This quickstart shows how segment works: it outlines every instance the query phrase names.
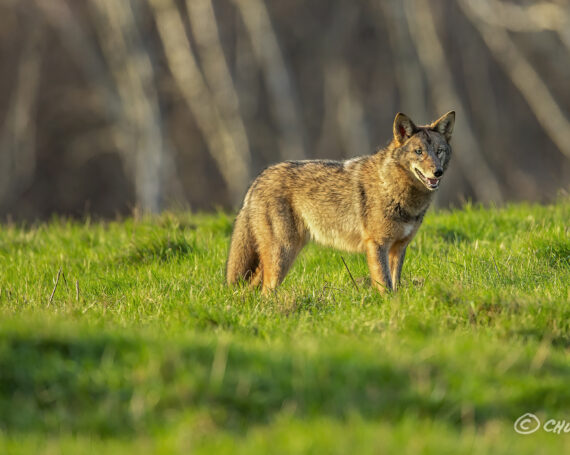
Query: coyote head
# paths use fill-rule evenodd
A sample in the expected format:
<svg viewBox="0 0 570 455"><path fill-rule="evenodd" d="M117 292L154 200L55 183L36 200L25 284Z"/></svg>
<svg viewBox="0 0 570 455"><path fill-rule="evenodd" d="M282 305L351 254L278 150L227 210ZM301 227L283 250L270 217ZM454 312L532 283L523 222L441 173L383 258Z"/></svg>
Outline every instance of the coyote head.
<svg viewBox="0 0 570 455"><path fill-rule="evenodd" d="M400 112L396 115L393 126L394 142L394 157L400 165L406 169L420 185L430 191L435 191L439 186L440 180L448 165L451 154L451 148L449 144L454 126L455 112L451 111L429 125L417 127L410 118Z"/></svg>

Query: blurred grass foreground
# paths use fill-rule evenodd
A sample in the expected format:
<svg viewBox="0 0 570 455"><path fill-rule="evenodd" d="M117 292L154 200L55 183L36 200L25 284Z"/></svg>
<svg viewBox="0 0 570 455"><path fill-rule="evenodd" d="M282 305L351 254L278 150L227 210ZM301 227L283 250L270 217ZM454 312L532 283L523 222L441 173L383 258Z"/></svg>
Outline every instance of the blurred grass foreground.
<svg viewBox="0 0 570 455"><path fill-rule="evenodd" d="M461 211L431 211L409 249L400 292L382 297L366 283L367 267L363 255L342 255L358 286L353 285L338 252L311 244L301 254L281 288L270 299L246 288L227 288L222 274L232 222L227 215L172 214L110 222L75 222L57 219L30 227L0 227L0 452L8 454L97 453L505 453L568 453L570 446L569 434L555 434L540 430L528 436L516 433L512 424L528 411L542 419L568 419L570 392L568 387L570 334L570 244L568 228L570 201L564 198L552 205L511 205L499 210L467 205Z"/></svg>

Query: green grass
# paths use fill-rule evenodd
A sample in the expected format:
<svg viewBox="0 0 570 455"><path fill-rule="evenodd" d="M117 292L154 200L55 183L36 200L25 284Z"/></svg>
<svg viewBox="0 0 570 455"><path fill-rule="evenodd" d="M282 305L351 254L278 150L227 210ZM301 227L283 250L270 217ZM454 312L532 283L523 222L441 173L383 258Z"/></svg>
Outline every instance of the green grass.
<svg viewBox="0 0 570 455"><path fill-rule="evenodd" d="M104 223L54 220L46 224L0 227L0 453L318 453L569 453L570 434L553 434L540 430L531 435L518 435L512 425L520 415L531 411L544 422L549 418L570 420L570 200L563 199L553 206L512 205L496 210L468 205L457 211L430 212L408 251L399 293L381 297L364 279L368 274L365 258L311 245L303 251L279 291L267 299L245 288L226 288L223 276L232 220L228 215L165 214L157 218ZM359 285L356 290L341 260L341 254ZM50 300L59 269L60 279Z"/></svg>

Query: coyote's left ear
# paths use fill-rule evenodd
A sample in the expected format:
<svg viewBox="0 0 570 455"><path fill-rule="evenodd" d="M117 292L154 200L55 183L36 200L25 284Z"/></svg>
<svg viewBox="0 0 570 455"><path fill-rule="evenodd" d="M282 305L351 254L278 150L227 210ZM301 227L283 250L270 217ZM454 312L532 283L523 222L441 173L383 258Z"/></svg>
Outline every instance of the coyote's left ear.
<svg viewBox="0 0 570 455"><path fill-rule="evenodd" d="M430 129L438 132L444 136L447 142L449 142L451 138L454 126L455 118L455 111L450 111L441 117L430 125Z"/></svg>

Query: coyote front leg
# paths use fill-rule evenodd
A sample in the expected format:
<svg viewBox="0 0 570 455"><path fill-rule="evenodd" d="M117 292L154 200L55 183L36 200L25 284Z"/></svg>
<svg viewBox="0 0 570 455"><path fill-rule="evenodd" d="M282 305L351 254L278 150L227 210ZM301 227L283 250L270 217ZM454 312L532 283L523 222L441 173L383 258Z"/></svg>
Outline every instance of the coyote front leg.
<svg viewBox="0 0 570 455"><path fill-rule="evenodd" d="M366 247L367 259L371 277L372 283L380 292L390 291L393 289L388 260L388 253L389 249L387 245L383 245L371 240L367 242Z"/></svg>
<svg viewBox="0 0 570 455"><path fill-rule="evenodd" d="M408 242L396 242L392 247L389 252L389 264L391 272L392 282L394 290L397 290L400 284L400 279L407 246Z"/></svg>

